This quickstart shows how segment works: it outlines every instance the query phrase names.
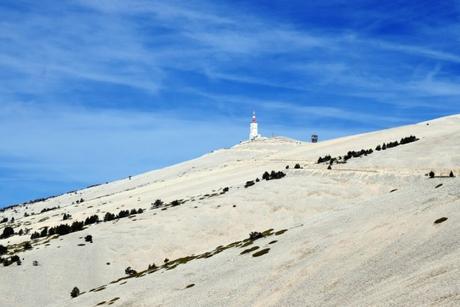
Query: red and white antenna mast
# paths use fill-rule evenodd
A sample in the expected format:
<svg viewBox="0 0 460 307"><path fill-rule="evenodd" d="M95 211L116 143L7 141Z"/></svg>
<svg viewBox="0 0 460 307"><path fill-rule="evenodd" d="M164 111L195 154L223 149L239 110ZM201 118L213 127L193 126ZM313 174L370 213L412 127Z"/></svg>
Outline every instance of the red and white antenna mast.
<svg viewBox="0 0 460 307"><path fill-rule="evenodd" d="M258 133L258 125L256 117L256 113L254 112L253 111L252 120L250 126L250 131L249 140L254 140L260 137L260 136Z"/></svg>

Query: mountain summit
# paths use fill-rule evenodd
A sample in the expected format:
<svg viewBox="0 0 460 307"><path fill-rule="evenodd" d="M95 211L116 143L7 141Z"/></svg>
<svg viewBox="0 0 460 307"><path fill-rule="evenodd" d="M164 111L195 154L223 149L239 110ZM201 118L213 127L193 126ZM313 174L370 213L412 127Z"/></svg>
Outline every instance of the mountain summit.
<svg viewBox="0 0 460 307"><path fill-rule="evenodd" d="M453 305L459 304L460 263L460 188L460 115L455 115L427 122L311 144L285 138L259 138L173 166L63 195L10 208L0 213L0 252L3 265L0 269L0 306L171 306L188 305L272 306Z"/></svg>

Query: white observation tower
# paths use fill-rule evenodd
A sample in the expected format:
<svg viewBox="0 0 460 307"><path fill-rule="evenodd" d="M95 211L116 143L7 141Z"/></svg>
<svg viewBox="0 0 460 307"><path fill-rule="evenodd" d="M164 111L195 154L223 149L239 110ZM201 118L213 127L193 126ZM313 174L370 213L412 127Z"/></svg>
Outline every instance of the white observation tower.
<svg viewBox="0 0 460 307"><path fill-rule="evenodd" d="M255 112L253 112L252 119L250 126L250 131L249 140L251 141L256 139L260 137L260 136L258 133L258 125Z"/></svg>

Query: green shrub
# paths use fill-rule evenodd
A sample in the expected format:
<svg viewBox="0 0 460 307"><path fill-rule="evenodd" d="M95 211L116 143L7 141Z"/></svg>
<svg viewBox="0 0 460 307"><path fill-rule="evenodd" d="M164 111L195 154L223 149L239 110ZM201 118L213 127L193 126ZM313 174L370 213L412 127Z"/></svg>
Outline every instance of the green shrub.
<svg viewBox="0 0 460 307"><path fill-rule="evenodd" d="M72 298L75 298L79 296L80 294L80 289L79 291L78 287L74 287L70 294Z"/></svg>
<svg viewBox="0 0 460 307"><path fill-rule="evenodd" d="M6 254L7 252L7 247L6 247L2 245L0 245L0 255Z"/></svg>
<svg viewBox="0 0 460 307"><path fill-rule="evenodd" d="M3 239L11 237L15 233L13 228L9 226L8 226L4 228L2 235L0 235L0 239Z"/></svg>

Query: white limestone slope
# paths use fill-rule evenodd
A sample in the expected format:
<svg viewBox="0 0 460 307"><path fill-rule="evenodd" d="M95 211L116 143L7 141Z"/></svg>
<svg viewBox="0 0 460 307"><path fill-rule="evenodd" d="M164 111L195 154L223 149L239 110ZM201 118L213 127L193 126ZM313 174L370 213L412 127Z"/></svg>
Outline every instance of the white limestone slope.
<svg viewBox="0 0 460 307"><path fill-rule="evenodd" d="M9 210L0 216L15 217L14 229L30 228L32 232L46 226L61 225L63 212L72 214L72 220L84 220L87 216L135 208L147 209L143 214L90 226L84 230L53 239L44 245L42 238L33 244L33 250L18 253L24 260L21 266L0 267L0 306L92 306L119 297L113 304L121 306L198 305L206 306L279 305L313 306L326 305L460 305L460 193L458 177L429 179L424 175L431 170L441 174L460 173L460 116L456 115L418 124L311 144L283 138L264 139L239 145L170 167ZM209 258L195 259L170 270L163 269L141 277L110 283L125 275L124 270L129 266L141 272L153 263L162 266L164 258L174 259L192 255L198 255L246 238L251 231L263 231L271 228L289 231L257 240L251 246L229 248ZM372 148L410 135L418 136L419 141L353 159L330 170L315 163L320 155L345 155L348 151ZM243 183L261 177L265 170L282 170L288 175L280 180L262 181L246 189ZM151 205L157 198L169 202L176 199L189 200L181 206L150 210ZM240 255L242 251L253 246L270 249L268 253L259 257L253 257L254 252ZM14 236L0 241L3 246L28 241L29 236ZM37 212L57 205L60 209L25 217L23 212ZM74 286L87 293L73 299L68 295ZM87 233L93 235L94 243L79 247ZM229 193L211 197L204 195L221 192L224 187L230 187ZM432 224L439 217L449 218L443 224ZM87 291L107 284L105 289L95 292ZM85 202L77 205L73 202L82 198ZM292 169L297 162L303 169ZM31 265L36 259L40 266Z"/></svg>

